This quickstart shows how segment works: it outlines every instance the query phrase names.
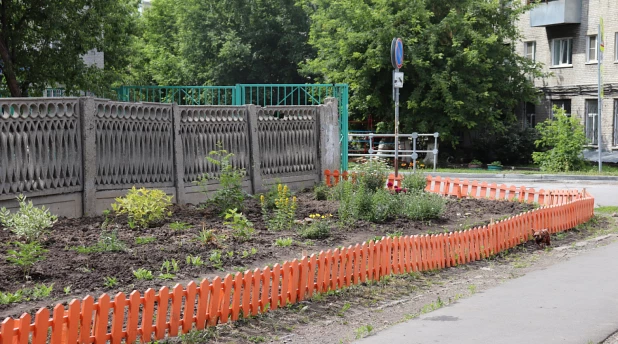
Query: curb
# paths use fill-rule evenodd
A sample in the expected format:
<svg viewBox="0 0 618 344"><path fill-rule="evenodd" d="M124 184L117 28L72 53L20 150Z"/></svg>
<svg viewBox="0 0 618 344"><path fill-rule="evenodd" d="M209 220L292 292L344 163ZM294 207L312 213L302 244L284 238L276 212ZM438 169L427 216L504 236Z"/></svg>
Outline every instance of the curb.
<svg viewBox="0 0 618 344"><path fill-rule="evenodd" d="M560 182L569 181L598 181L611 182L615 181L618 182L618 176L604 176L582 175L568 175L546 174L508 174L500 173L502 174L480 173L460 173L438 172L422 172L427 175L453 178L478 179L494 179L517 180L521 180L534 182L553 181L562 181ZM409 174L412 172L403 172L401 174Z"/></svg>

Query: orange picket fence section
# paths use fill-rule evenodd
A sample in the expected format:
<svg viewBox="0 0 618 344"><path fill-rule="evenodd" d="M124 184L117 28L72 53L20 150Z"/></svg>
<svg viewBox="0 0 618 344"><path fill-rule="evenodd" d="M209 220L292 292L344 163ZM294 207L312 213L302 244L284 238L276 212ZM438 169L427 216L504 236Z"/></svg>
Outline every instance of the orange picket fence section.
<svg viewBox="0 0 618 344"><path fill-rule="evenodd" d="M158 291L149 288L144 294L134 290L129 296L119 292L112 298L105 293L96 300L91 296L70 302L67 309L60 303L51 310L41 308L32 319L28 313L18 319L7 318L0 325L0 344L79 343L120 343L149 342L236 320L240 317L253 316L309 298L313 295L394 274L445 268L485 258L528 241L533 229L547 228L552 233L567 230L587 221L593 216L594 199L585 192L549 191L491 185L480 183L428 177L427 190L447 195L463 195L541 203L545 206L489 225L451 233L388 238L324 252L280 265L215 278L211 281L204 279L198 284L191 282L185 287L177 285L171 290L165 286Z"/></svg>

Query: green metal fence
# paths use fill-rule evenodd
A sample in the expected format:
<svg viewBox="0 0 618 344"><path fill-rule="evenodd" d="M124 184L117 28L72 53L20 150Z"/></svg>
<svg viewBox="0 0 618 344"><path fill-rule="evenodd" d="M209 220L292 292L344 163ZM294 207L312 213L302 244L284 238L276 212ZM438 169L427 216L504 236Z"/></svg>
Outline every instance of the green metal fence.
<svg viewBox="0 0 618 344"><path fill-rule="evenodd" d="M346 171L348 167L348 105L349 89L347 84L238 84L234 86L122 86L117 89L119 100L130 102L155 102L170 103L175 102L181 105L238 105L253 104L263 106L302 105L318 105L323 103L326 98L333 97L338 99L340 119L341 169Z"/></svg>

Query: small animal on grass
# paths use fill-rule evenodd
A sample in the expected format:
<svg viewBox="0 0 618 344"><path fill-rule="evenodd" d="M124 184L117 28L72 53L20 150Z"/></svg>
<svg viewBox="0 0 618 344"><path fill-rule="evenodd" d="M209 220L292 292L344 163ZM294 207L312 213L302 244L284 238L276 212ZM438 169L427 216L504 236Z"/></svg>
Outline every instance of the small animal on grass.
<svg viewBox="0 0 618 344"><path fill-rule="evenodd" d="M550 235L548 230L546 229L542 229L538 231L533 230L533 236L537 245L541 248L543 248L546 246L551 246L550 239Z"/></svg>

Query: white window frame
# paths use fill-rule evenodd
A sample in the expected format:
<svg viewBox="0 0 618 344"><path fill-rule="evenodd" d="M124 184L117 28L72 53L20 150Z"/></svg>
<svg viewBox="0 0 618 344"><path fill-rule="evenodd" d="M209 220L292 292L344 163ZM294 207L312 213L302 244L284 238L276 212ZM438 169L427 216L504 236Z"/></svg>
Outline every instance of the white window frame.
<svg viewBox="0 0 618 344"><path fill-rule="evenodd" d="M573 37L565 37L563 38L559 38L551 40L551 45L550 49L551 53L551 67L572 67L573 47ZM559 56L560 60L558 64L555 64L555 48L556 42L560 42L560 47ZM566 48L567 58L567 62L562 63L562 58L564 54ZM566 43L566 45L562 43Z"/></svg>
<svg viewBox="0 0 618 344"><path fill-rule="evenodd" d="M615 50L614 48L615 56L615 62L618 62L618 32L616 32L615 35L615 46L614 44Z"/></svg>
<svg viewBox="0 0 618 344"><path fill-rule="evenodd" d="M585 127L586 137L588 140L588 144L594 146L598 144L597 139L598 141L598 127L599 129L598 116L599 105L597 99L585 99L585 116L584 114L585 121ZM596 113L592 112L589 112L589 104L596 102Z"/></svg>
<svg viewBox="0 0 618 344"><path fill-rule="evenodd" d="M532 61L536 61L536 41L527 41L525 42L524 43L524 56L527 57L531 54L530 53L528 49L529 45L530 43L532 48L531 56L532 54L531 59Z"/></svg>
<svg viewBox="0 0 618 344"><path fill-rule="evenodd" d="M598 58L599 54L598 49L598 36L596 35L588 35L586 41L586 62L589 63L598 63ZM591 51L594 50L594 59L591 58ZM594 39L594 46L592 46L592 39Z"/></svg>

